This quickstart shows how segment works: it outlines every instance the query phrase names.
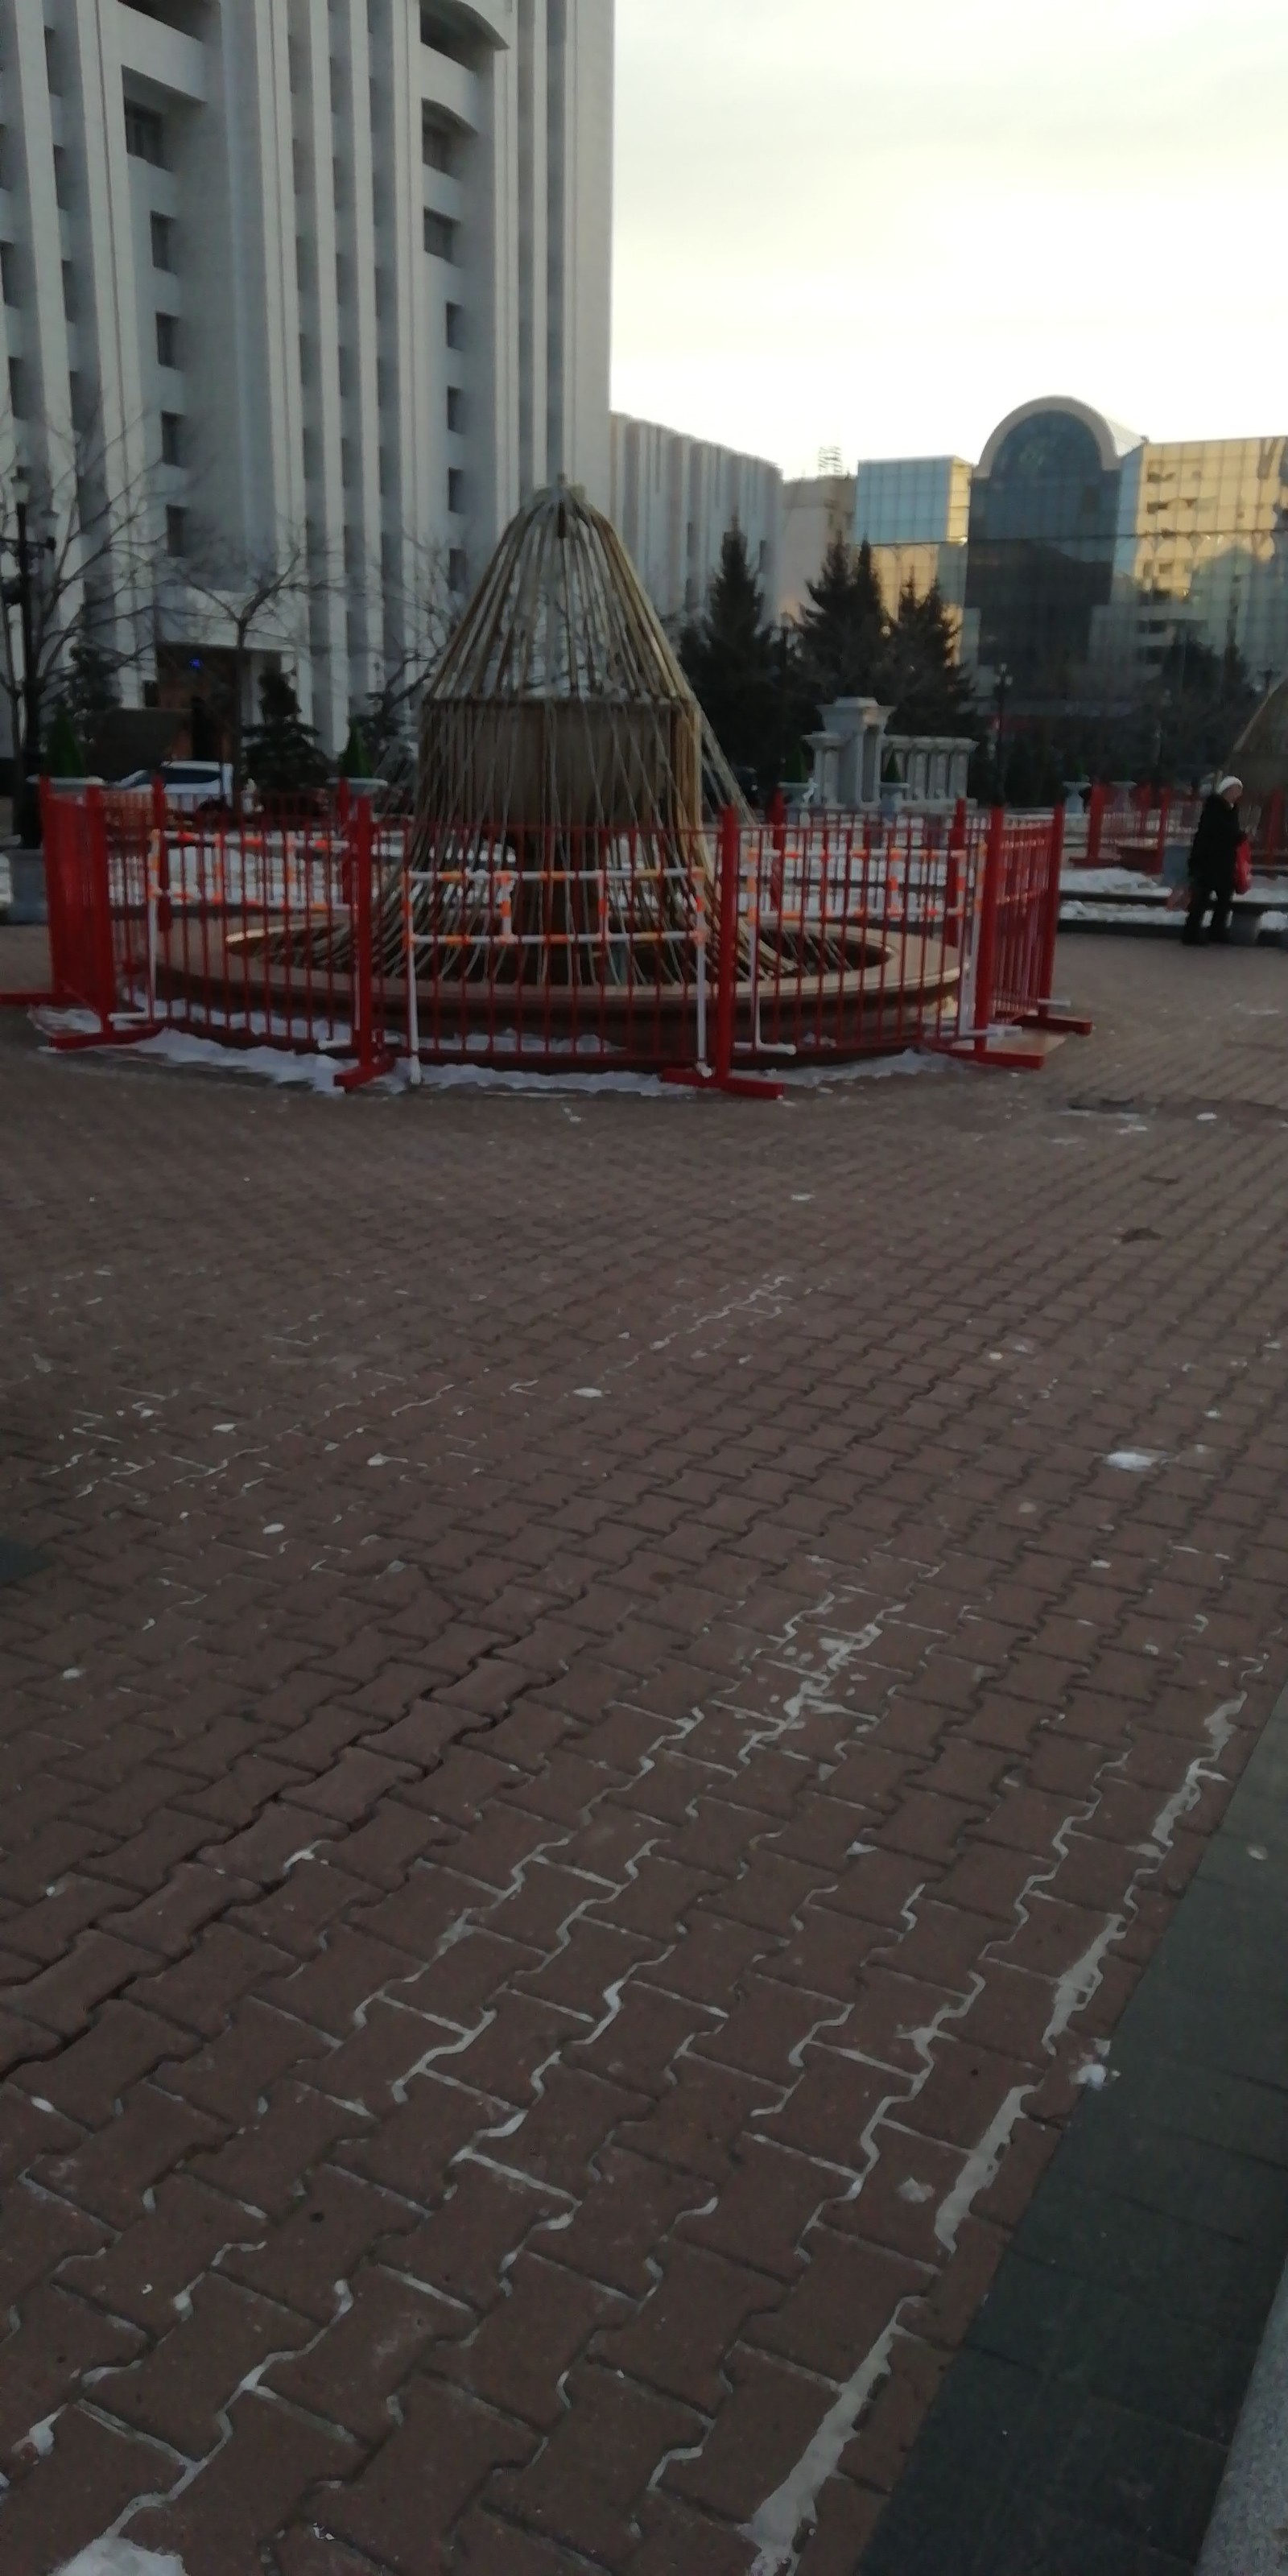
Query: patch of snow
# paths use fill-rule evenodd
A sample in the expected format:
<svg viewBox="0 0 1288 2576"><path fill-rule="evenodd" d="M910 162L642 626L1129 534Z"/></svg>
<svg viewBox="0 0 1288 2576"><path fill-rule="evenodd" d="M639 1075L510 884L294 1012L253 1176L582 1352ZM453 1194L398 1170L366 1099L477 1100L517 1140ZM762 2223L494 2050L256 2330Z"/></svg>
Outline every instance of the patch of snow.
<svg viewBox="0 0 1288 2576"><path fill-rule="evenodd" d="M1160 881L1156 875L1119 866L1068 868L1061 872L1061 894L1134 893L1160 894Z"/></svg>
<svg viewBox="0 0 1288 2576"><path fill-rule="evenodd" d="M1147 1859L1159 1864L1170 1850L1177 1823L1199 1802L1204 1784L1222 1780L1220 1761L1235 1731L1235 1723L1245 1705L1246 1693L1220 1704L1203 1723L1209 1742L1209 1750L1195 1758L1188 1769L1181 1787L1164 1806L1155 1820L1149 1841L1139 1848Z"/></svg>
<svg viewBox="0 0 1288 2576"><path fill-rule="evenodd" d="M956 2251L961 2225L977 2198L987 2191L996 2179L1013 2134L1033 2087L1028 2085L1011 2089L981 2141L967 2158L955 2186L945 2198L936 2215L935 2232L937 2241L950 2256Z"/></svg>
<svg viewBox="0 0 1288 2576"><path fill-rule="evenodd" d="M577 1398L587 1401L594 1401L605 1400L605 1390L594 1387L582 1387L573 1391Z"/></svg>
<svg viewBox="0 0 1288 2576"><path fill-rule="evenodd" d="M942 1075L964 1069L954 1065L948 1057L910 1049L897 1056L863 1059L855 1063L811 1066L774 1067L773 1080L797 1087L865 1080L882 1080L931 1074Z"/></svg>
<svg viewBox="0 0 1288 2576"><path fill-rule="evenodd" d="M802 2535L812 2533L817 2523L817 2500L828 2479L834 2474L871 2394L888 2373L899 2328L891 2324L837 2397L800 2461L744 2528L742 2536L758 2550L751 2576L789 2576L798 2565Z"/></svg>
<svg viewBox="0 0 1288 2576"><path fill-rule="evenodd" d="M186 2576L182 2561L173 2554L161 2554L140 2548L124 2539L108 2537L94 2543L56 2571L54 2576Z"/></svg>
<svg viewBox="0 0 1288 2576"><path fill-rule="evenodd" d="M592 1095L610 1093L680 1102L697 1096L683 1087L665 1084L657 1076L606 1069L598 1072L530 1073L476 1064L421 1065L417 1086L420 1090L467 1088L500 1091L535 1098L575 1094ZM400 1065L399 1074L382 1087L407 1087L407 1068Z"/></svg>
<svg viewBox="0 0 1288 2576"><path fill-rule="evenodd" d="M1111 1468L1125 1473L1143 1473L1166 1462L1166 1453L1127 1449L1123 1449L1109 1454L1104 1462Z"/></svg>
<svg viewBox="0 0 1288 2576"><path fill-rule="evenodd" d="M1167 927L1174 924L1179 933L1183 917L1178 913L1171 913L1163 902L1143 903L1134 905L1097 903L1087 900L1061 898L1060 919L1062 924L1082 921L1118 926L1135 919L1144 920Z"/></svg>

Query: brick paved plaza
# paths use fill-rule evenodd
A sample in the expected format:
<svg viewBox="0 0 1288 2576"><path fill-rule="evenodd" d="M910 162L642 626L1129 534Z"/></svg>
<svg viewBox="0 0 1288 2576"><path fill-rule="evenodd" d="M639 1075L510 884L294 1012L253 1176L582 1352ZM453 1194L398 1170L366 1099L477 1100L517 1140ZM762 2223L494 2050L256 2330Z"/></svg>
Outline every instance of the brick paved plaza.
<svg viewBox="0 0 1288 2576"><path fill-rule="evenodd" d="M1281 1528L1288 1435L1288 960L1090 938L1064 942L1059 979L1099 1021L1036 1078L945 1073L792 1092L786 1104L454 1091L344 1102L100 1056L53 1060L16 1013L0 1023L4 1331L0 1534L46 1562L1 1590L0 2004L1 2568L47 2576L111 2533L196 2576L852 2576L925 2412L1287 1677ZM0 983L18 980L27 938L0 935Z"/></svg>

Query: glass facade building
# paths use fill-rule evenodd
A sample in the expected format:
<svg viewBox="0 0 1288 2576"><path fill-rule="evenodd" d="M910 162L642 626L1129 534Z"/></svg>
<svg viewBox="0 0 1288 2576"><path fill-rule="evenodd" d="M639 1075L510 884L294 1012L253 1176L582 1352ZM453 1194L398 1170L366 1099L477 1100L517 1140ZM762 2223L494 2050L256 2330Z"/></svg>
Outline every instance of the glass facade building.
<svg viewBox="0 0 1288 2576"><path fill-rule="evenodd" d="M963 459L948 457L883 460L858 465L854 539L870 542L887 607L894 612L901 589L910 581L921 596L935 583L959 622L964 606L973 468Z"/></svg>
<svg viewBox="0 0 1288 2576"><path fill-rule="evenodd" d="M872 544L888 600L911 572L919 590L938 577L947 601L961 610L961 651L987 688L1005 666L1018 695L1037 703L1074 705L1107 695L1130 700L1191 642L1219 655L1236 647L1258 688L1288 672L1288 437L1156 445L1074 400L1028 403L998 426L974 469L953 458L880 461L859 467L854 535Z"/></svg>

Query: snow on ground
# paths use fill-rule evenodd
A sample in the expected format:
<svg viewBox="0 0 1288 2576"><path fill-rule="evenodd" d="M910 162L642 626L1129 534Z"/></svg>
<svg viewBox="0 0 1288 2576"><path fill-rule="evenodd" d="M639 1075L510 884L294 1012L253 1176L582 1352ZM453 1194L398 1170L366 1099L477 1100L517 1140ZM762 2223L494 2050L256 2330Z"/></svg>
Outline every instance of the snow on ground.
<svg viewBox="0 0 1288 2576"><path fill-rule="evenodd" d="M55 2572L55 2576L186 2576L180 2559L172 2554L163 2555L139 2548L123 2539L108 2537L92 2544Z"/></svg>

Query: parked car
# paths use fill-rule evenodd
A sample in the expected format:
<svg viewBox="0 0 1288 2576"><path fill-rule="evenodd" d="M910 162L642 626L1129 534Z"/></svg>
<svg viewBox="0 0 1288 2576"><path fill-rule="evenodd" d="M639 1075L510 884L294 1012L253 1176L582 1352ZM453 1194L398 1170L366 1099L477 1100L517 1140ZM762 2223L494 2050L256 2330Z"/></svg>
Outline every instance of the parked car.
<svg viewBox="0 0 1288 2576"><path fill-rule="evenodd" d="M191 813L222 812L232 804L233 772L230 764L192 760L166 763L155 773L143 770L132 773L117 784L124 790L146 789L152 785L154 775L163 780L169 805L177 811Z"/></svg>

